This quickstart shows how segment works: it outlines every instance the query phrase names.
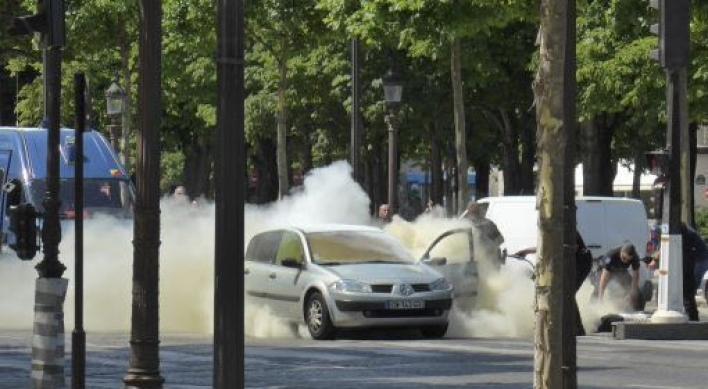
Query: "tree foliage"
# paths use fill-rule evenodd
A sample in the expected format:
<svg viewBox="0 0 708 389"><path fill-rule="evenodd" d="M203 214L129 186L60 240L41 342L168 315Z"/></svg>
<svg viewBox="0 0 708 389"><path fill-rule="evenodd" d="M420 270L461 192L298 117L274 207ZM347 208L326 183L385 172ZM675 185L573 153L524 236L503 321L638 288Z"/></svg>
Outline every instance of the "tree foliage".
<svg viewBox="0 0 708 389"><path fill-rule="evenodd" d="M246 93L246 133L250 156L257 152L256 142L275 139L278 113L279 61L287 60L287 78L284 91L289 168L315 166L348 156L351 95L349 39L357 36L364 44L361 72L364 157L375 158L385 140L384 110L380 78L389 67L389 52L394 49L405 78L404 103L401 113L400 151L402 159L429 159L431 125L439 127L445 156L454 133L450 68L450 42L454 36L461 40L461 70L466 118L467 160L510 168L513 160L534 165L520 156L534 153L521 138L532 126L531 76L535 66L535 40L538 29L537 4L522 0L308 0L304 2L272 0L246 3ZM657 40L648 30L658 17L645 0L582 0L578 2L578 112L580 121L613 116L613 159L635 155L637 147L654 148L663 144L664 98L665 77L662 69L646 56ZM211 0L163 0L163 116L161 132L163 152L182 154L184 166L197 155L209 156L216 121L215 34L215 5ZM116 71L130 76L132 100L136 102L138 3L103 0L74 0L67 3L67 45L63 52L62 125L73 124L72 74L79 71L88 74L96 126L100 130L106 121L103 95ZM692 58L689 70L690 115L693 121L702 123L706 115L708 4L692 2ZM11 37L0 33L0 61L10 75L41 73L41 53L28 37ZM22 125L35 125L42 121L42 81L39 77L21 88L16 108ZM34 0L7 0L3 5L0 20L6 26L10 16L34 13ZM184 177L185 172L170 172L170 177ZM167 166L180 166L172 160Z"/></svg>

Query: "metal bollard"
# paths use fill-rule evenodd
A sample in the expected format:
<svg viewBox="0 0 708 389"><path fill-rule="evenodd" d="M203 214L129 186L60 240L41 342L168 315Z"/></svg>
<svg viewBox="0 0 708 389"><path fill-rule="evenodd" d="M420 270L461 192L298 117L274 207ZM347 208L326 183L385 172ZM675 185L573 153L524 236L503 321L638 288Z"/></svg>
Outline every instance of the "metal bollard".
<svg viewBox="0 0 708 389"><path fill-rule="evenodd" d="M65 388L64 352L65 351L63 305L68 285L68 280L63 278L37 278L36 283L34 329L33 333L31 385L32 389L48 389Z"/></svg>

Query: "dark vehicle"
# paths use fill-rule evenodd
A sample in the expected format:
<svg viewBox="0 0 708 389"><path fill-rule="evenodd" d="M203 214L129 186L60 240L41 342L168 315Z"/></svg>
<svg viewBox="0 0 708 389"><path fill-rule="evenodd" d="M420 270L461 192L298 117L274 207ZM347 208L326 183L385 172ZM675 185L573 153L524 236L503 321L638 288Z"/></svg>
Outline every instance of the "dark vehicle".
<svg viewBox="0 0 708 389"><path fill-rule="evenodd" d="M7 241L8 234L12 234L8 229L8 212L10 205L29 203L39 212L43 212L43 201L46 195L47 161L47 129L36 128L0 127L0 183L3 189L0 193L0 223L2 223L3 242ZM105 137L97 131L88 131L83 135L84 147L84 217L90 217L96 213L103 213L118 217L132 217L134 201L134 188L126 171L115 152ZM63 128L60 132L60 155L59 159L60 183L59 195L60 205L59 214L61 219L71 219L76 217L74 199L76 150L75 130Z"/></svg>

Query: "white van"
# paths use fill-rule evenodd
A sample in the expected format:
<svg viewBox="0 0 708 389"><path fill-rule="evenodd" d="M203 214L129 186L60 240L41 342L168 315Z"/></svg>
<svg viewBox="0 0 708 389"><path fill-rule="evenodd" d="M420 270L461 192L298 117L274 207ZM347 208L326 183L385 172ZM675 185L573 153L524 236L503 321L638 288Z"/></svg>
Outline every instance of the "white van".
<svg viewBox="0 0 708 389"><path fill-rule="evenodd" d="M599 258L611 249L630 242L634 245L640 258L644 258L650 237L647 215L644 205L640 200L628 198L586 196L576 198L577 214L577 227L584 241L594 258ZM506 196L482 198L476 202L486 207L486 217L497 225L505 240L502 248L511 254L523 249L538 246L538 214L535 196ZM642 262L639 284L641 288L650 278L650 273ZM531 254L526 258L535 265L535 257Z"/></svg>

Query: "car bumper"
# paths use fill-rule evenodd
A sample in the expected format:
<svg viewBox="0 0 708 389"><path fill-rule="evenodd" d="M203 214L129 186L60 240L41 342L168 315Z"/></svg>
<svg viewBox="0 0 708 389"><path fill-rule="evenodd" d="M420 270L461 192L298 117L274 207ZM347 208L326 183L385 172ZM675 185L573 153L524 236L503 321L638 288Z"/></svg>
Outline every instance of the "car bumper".
<svg viewBox="0 0 708 389"><path fill-rule="evenodd" d="M426 293L426 296L411 296L404 298L400 296L380 296L340 294L330 296L332 300L331 308L333 324L337 327L366 327L389 326L411 326L444 324L448 322L448 317L452 304L452 297L451 292L439 292ZM392 302L411 302L420 300L424 304L422 308L404 308L395 309L389 308Z"/></svg>

